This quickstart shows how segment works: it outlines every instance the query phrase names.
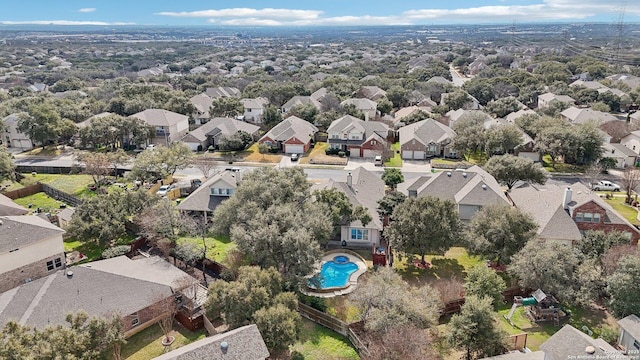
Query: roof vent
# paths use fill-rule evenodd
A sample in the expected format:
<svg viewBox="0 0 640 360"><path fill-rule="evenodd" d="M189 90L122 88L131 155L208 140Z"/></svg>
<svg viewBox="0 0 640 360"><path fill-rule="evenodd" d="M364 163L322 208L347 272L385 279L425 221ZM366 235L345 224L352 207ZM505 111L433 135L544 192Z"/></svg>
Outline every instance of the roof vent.
<svg viewBox="0 0 640 360"><path fill-rule="evenodd" d="M595 348L592 346L588 346L585 348L585 352L588 354L594 354L595 352Z"/></svg>
<svg viewBox="0 0 640 360"><path fill-rule="evenodd" d="M452 175L452 173L450 172L448 172L446 173L448 177L451 177Z"/></svg>
<svg viewBox="0 0 640 360"><path fill-rule="evenodd" d="M66 272L67 277L70 278L73 276L73 271L70 270Z"/></svg>
<svg viewBox="0 0 640 360"><path fill-rule="evenodd" d="M225 354L227 353L229 345L226 341L224 341L220 343L220 348L222 353Z"/></svg>
<svg viewBox="0 0 640 360"><path fill-rule="evenodd" d="M482 184L482 188L483 190L487 190L487 185L486 184Z"/></svg>
<svg viewBox="0 0 640 360"><path fill-rule="evenodd" d="M465 179L467 177L467 173L465 172L463 172L462 175Z"/></svg>

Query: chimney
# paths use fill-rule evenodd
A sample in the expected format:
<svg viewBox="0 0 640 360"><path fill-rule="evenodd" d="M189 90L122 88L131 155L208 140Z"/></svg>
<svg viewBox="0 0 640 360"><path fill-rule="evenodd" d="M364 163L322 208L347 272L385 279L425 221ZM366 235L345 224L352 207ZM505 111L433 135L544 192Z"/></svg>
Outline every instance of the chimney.
<svg viewBox="0 0 640 360"><path fill-rule="evenodd" d="M227 353L228 349L229 346L227 342L224 341L220 343L220 348L222 353L225 354Z"/></svg>
<svg viewBox="0 0 640 360"><path fill-rule="evenodd" d="M569 208L569 203L571 203L572 199L572 194L573 192L571 188L569 187L568 187L564 190L563 201L563 208L566 210L570 209Z"/></svg>
<svg viewBox="0 0 640 360"><path fill-rule="evenodd" d="M349 172L347 176L347 184L351 189L352 185L352 174Z"/></svg>

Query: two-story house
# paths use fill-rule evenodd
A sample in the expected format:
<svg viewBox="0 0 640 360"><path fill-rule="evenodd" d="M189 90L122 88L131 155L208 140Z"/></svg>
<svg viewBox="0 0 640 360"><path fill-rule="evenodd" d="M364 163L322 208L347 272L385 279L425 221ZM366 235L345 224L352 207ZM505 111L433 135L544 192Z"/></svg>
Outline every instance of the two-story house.
<svg viewBox="0 0 640 360"><path fill-rule="evenodd" d="M423 160L430 157L458 157L457 153L450 145L456 134L451 128L433 119L427 119L403 127L398 130L402 159L410 159Z"/></svg>
<svg viewBox="0 0 640 360"><path fill-rule="evenodd" d="M209 112L214 99L205 93L201 93L193 96L188 100L194 107L194 112L192 115L195 125L201 125L207 122L210 118L210 114Z"/></svg>
<svg viewBox="0 0 640 360"><path fill-rule="evenodd" d="M4 124L4 129L1 133L0 142L6 145L6 147L15 148L25 151L33 149L33 143L29 137L25 134L19 131L18 130L18 124L20 119L19 114L11 114L1 120ZM0 130L2 127L0 125Z"/></svg>
<svg viewBox="0 0 640 360"><path fill-rule="evenodd" d="M640 155L640 130L636 130L623 137L622 138L620 142L621 144L630 149L635 153L639 155Z"/></svg>
<svg viewBox="0 0 640 360"><path fill-rule="evenodd" d="M349 151L351 157L373 158L377 156L382 156L384 152L388 149L387 137L389 132L388 126L382 122L372 121L365 121L349 115L346 115L333 121L327 130L329 147L333 149L339 149L346 152Z"/></svg>
<svg viewBox="0 0 640 360"><path fill-rule="evenodd" d="M40 217L31 215L22 215L20 216L0 216L0 293L20 285L43 277L54 271L65 267L64 245L62 236L65 231L44 219Z"/></svg>
<svg viewBox="0 0 640 360"><path fill-rule="evenodd" d="M383 228L383 224L377 211L377 201L383 198L385 193L385 183L378 176L362 167L358 168L347 174L346 181L339 181L332 179L322 182L313 186L311 190L336 189L345 194L353 206L362 206L367 210L372 219L369 223L365 224L358 220L340 225L339 238L331 239L329 243L335 245L342 245L352 247L360 247L369 248L380 245L381 235Z"/></svg>
<svg viewBox="0 0 640 360"><path fill-rule="evenodd" d="M192 193L177 206L178 211L201 216L208 218L219 204L226 200L234 194L236 189L240 182L241 172L227 171L215 174L205 181Z"/></svg>
<svg viewBox="0 0 640 360"><path fill-rule="evenodd" d="M156 131L155 137L151 141L152 144L168 146L172 143L181 139L189 130L189 117L181 114L161 109L148 109L130 116L130 117L139 119L143 121L147 124L155 127Z"/></svg>
<svg viewBox="0 0 640 360"><path fill-rule="evenodd" d="M243 104L244 109L243 118L244 121L249 122L256 124L261 124L265 106L269 104L269 99L262 97L256 98L247 98L240 100Z"/></svg>
<svg viewBox="0 0 640 360"><path fill-rule="evenodd" d="M636 314L632 314L618 321L618 325L620 326L620 334L618 339L618 343L620 347L630 355L633 354L638 354L638 351L640 351L640 319Z"/></svg>

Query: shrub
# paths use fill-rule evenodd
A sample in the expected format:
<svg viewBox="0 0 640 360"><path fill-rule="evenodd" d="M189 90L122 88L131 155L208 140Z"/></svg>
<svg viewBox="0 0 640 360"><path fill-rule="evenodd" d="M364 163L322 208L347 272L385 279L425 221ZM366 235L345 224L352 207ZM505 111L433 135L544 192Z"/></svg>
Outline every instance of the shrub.
<svg viewBox="0 0 640 360"><path fill-rule="evenodd" d="M339 151L338 154L339 157L345 157L345 152L343 151Z"/></svg>
<svg viewBox="0 0 640 360"><path fill-rule="evenodd" d="M224 268L219 275L222 280L227 281L232 281L236 280L236 275L234 271L230 269Z"/></svg>
<svg viewBox="0 0 640 360"><path fill-rule="evenodd" d="M102 252L102 258L107 259L119 256L124 255L130 252L131 248L129 245L119 245L107 249Z"/></svg>
<svg viewBox="0 0 640 360"><path fill-rule="evenodd" d="M215 152L215 147L212 145L208 147L208 151L211 152Z"/></svg>
<svg viewBox="0 0 640 360"><path fill-rule="evenodd" d="M304 295L305 294L300 294L299 293L298 298L300 302L322 312L326 312L326 311L328 307L324 298L319 298L319 297Z"/></svg>
<svg viewBox="0 0 640 360"><path fill-rule="evenodd" d="M202 145L198 145L197 147L197 151L200 152L203 150L203 146Z"/></svg>
<svg viewBox="0 0 640 360"><path fill-rule="evenodd" d="M325 150L325 154L328 155L337 155L340 151L340 149L334 148L328 148Z"/></svg>

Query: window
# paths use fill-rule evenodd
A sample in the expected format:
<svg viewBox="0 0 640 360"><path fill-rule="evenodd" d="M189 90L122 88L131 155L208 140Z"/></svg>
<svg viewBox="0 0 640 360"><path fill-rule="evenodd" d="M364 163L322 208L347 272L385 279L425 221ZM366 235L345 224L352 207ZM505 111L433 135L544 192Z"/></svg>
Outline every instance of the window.
<svg viewBox="0 0 640 360"><path fill-rule="evenodd" d="M371 145L376 145L376 140L372 140L371 143Z"/></svg>
<svg viewBox="0 0 640 360"><path fill-rule="evenodd" d="M61 259L62 258L56 258L54 262L55 268L60 268L62 266Z"/></svg>
<svg viewBox="0 0 640 360"><path fill-rule="evenodd" d="M636 340L634 340L633 346L636 350L640 350L640 342L639 342Z"/></svg>
<svg viewBox="0 0 640 360"><path fill-rule="evenodd" d="M217 188L211 188L211 195L219 195L219 189Z"/></svg>
<svg viewBox="0 0 640 360"><path fill-rule="evenodd" d="M361 240L368 241L368 230L366 229L351 229L351 240Z"/></svg>
<svg viewBox="0 0 640 360"><path fill-rule="evenodd" d="M339 139L339 134L331 134L331 138L334 139Z"/></svg>
<svg viewBox="0 0 640 360"><path fill-rule="evenodd" d="M600 221L600 214L598 213L594 213L593 216L592 222L597 223L601 222Z"/></svg>
<svg viewBox="0 0 640 360"><path fill-rule="evenodd" d="M592 217L594 215L591 213L584 213L583 221L586 222L590 222L592 221Z"/></svg>
<svg viewBox="0 0 640 360"><path fill-rule="evenodd" d="M575 217L575 221L578 222L582 222L583 220L584 213L580 212L577 212Z"/></svg>
<svg viewBox="0 0 640 360"><path fill-rule="evenodd" d="M623 235L626 239L631 240L632 238L632 233L630 232L624 232Z"/></svg>
<svg viewBox="0 0 640 360"><path fill-rule="evenodd" d="M131 320L131 327L134 327L140 324L139 320L138 313L136 313L131 316L133 316Z"/></svg>
<svg viewBox="0 0 640 360"><path fill-rule="evenodd" d="M54 265L53 261L47 261L46 266L48 271L52 271L54 269Z"/></svg>

